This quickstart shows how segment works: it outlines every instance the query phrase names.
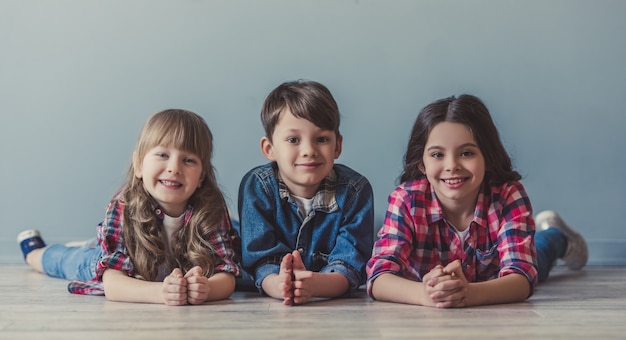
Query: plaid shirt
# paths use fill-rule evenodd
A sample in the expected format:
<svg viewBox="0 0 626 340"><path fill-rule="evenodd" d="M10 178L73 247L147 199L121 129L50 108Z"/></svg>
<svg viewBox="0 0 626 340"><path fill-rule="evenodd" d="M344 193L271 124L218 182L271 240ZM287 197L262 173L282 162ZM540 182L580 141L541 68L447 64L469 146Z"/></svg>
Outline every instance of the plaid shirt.
<svg viewBox="0 0 626 340"><path fill-rule="evenodd" d="M122 232L122 219L125 203L118 195L111 201L107 207L104 221L98 226L97 237L98 246L100 247L102 254L96 265L94 278L88 282L72 281L68 286L69 292L74 294L97 295L104 295L104 290L102 282L102 276L106 269L113 269L126 272L131 278L135 275L132 263L125 245ZM224 220L213 233L209 235L209 242L213 245L217 262L214 272L226 272L238 276L239 270L234 259L235 255L229 235L230 229L230 222L227 215ZM187 225L192 215L192 209L188 207L185 214L183 227ZM162 210L157 207L154 213L163 218Z"/></svg>
<svg viewBox="0 0 626 340"><path fill-rule="evenodd" d="M367 292L371 296L372 281L383 273L391 273L410 280L419 281L438 264L446 265L457 259L461 261L465 277L470 282L484 281L514 273L520 274L526 277L530 283L532 293L537 282L537 263L534 239L535 226L532 216L532 207L524 188L520 182L516 181L499 186L483 186L478 197L473 219L469 227L469 233L462 244L455 229L445 219L442 208L431 185L426 178L400 184L390 195L388 199L389 204L384 223L378 234L379 239L375 243L372 257L367 264Z"/></svg>

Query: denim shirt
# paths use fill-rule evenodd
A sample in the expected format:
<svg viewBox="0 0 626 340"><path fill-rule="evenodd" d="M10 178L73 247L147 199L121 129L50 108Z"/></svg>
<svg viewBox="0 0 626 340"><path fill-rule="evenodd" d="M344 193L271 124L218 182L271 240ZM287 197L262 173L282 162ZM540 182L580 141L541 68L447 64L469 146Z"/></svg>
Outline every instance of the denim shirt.
<svg viewBox="0 0 626 340"><path fill-rule="evenodd" d="M345 276L349 282L351 292L364 283L366 279L365 266L371 255L373 243L373 227L374 219L372 186L366 178L353 170L343 165L335 164L332 171L321 183L314 197L311 211L304 219L299 213L297 203L289 194L286 186L279 176L277 164L273 162L252 169L244 176L240 185L238 206L241 226L242 258L243 269L255 276L255 286L262 292L261 282L271 273L278 274L282 257L296 249L301 253L306 270L324 273L337 272Z"/></svg>

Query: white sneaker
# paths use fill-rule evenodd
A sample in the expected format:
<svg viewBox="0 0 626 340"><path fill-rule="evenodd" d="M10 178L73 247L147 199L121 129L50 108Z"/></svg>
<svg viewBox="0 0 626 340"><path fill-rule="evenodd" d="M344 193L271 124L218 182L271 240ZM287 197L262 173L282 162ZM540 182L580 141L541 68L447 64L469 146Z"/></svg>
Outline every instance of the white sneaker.
<svg viewBox="0 0 626 340"><path fill-rule="evenodd" d="M561 217L555 211L547 210L548 211L543 211L536 215L535 220L536 226L541 230L546 230L552 227L561 231L567 239L568 243L565 254L562 259L569 269L578 270L582 268L586 265L588 258L588 250L586 242L582 235L567 225Z"/></svg>

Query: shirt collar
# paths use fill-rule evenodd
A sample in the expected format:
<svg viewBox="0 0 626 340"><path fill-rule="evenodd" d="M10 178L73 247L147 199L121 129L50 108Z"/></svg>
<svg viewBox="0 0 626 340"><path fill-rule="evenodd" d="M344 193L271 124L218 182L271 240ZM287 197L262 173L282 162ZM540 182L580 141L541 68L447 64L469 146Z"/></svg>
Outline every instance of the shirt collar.
<svg viewBox="0 0 626 340"><path fill-rule="evenodd" d="M313 198L312 207L313 210L319 210L327 212L331 212L339 208L336 199L337 176L335 170L331 169L330 173L322 180ZM275 171L279 189L279 197L290 202L292 201L290 193L279 172L277 169Z"/></svg>
<svg viewBox="0 0 626 340"><path fill-rule="evenodd" d="M443 210L440 203L437 198L436 194L432 185L428 184L427 188L424 194L425 198L425 203L426 217L429 224L437 222L444 219ZM486 191L488 187L486 184L481 186L478 197L474 213L473 223L479 226L486 228L488 225L488 219L487 219L490 201L486 198L488 197Z"/></svg>
<svg viewBox="0 0 626 340"><path fill-rule="evenodd" d="M155 214L159 219L163 220L165 216L165 214L160 206L154 202L153 203L153 209ZM185 215L184 220L183 226L187 225L192 215L192 212L193 208L189 205L188 205L184 214Z"/></svg>

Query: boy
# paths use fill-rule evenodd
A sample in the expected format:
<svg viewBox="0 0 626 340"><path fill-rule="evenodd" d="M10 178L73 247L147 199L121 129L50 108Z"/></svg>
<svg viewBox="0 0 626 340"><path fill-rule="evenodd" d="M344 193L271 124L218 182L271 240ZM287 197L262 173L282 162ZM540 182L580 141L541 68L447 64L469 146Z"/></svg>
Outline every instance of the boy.
<svg viewBox="0 0 626 340"><path fill-rule="evenodd" d="M303 304L315 297L328 298L338 297L357 289L365 280L365 265L370 257L373 244L373 193L369 180L348 167L333 163L341 154L342 137L339 131L340 117L336 102L326 86L313 81L293 81L281 84L267 96L260 116L266 133L260 140L262 154L272 162L252 169L243 177L239 191L239 213L241 226L242 258L243 269L254 277L256 287L263 293L283 301L284 305Z"/></svg>

